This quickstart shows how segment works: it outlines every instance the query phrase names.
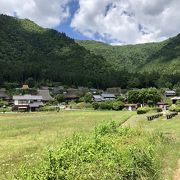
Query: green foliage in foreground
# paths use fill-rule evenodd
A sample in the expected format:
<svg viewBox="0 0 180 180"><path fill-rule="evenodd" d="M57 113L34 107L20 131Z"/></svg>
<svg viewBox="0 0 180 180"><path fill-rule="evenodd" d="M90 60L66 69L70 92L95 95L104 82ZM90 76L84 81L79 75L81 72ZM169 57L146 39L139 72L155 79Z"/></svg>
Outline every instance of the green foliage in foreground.
<svg viewBox="0 0 180 180"><path fill-rule="evenodd" d="M151 109L152 111L152 108L146 107L142 107L137 109L137 114L144 114L150 111Z"/></svg>
<svg viewBox="0 0 180 180"><path fill-rule="evenodd" d="M171 111L176 112L180 112L180 105L179 104L177 105L173 104L169 109Z"/></svg>
<svg viewBox="0 0 180 180"><path fill-rule="evenodd" d="M25 167L19 172L17 179L122 179L126 180L135 179L159 179L161 175L161 166L164 146L167 141L160 133L146 133L140 129L120 128L113 122L109 122L111 123L103 124L97 127L92 135L87 137L76 135L72 138L67 140L56 150L49 152L38 166L30 169Z"/></svg>

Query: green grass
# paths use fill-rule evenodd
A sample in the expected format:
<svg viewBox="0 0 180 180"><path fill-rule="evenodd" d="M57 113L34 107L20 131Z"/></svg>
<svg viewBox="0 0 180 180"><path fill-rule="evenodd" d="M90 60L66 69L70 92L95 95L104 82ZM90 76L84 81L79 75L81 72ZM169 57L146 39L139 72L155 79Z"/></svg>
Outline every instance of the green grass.
<svg viewBox="0 0 180 180"><path fill-rule="evenodd" d="M164 169L163 173L164 179L172 179L174 172L177 167L178 163L178 159L180 159L180 115L177 116L169 120L167 120L165 116L159 118L152 121L147 121L146 115L138 115L131 117L125 124L126 126L135 127L140 127L147 131L155 131L162 132L166 137L170 138L172 143L164 149L165 153L164 162Z"/></svg>
<svg viewBox="0 0 180 180"><path fill-rule="evenodd" d="M55 148L62 142L67 138L72 136L75 133L87 134L91 132L97 124L101 122L113 120L118 122L122 122L126 120L134 114L134 112L126 112L104 111L63 111L58 113L54 112L42 113L22 113L4 114L0 114L0 179L10 179L11 175L15 174L22 165L26 163L32 166L38 162L42 154L49 149Z"/></svg>
<svg viewBox="0 0 180 180"><path fill-rule="evenodd" d="M170 141L163 137L161 133L152 133L146 132L141 129L123 128L116 123L112 121L113 122L103 123L96 127L94 131L88 136L76 135L70 138L63 143L56 149L47 153L39 165L31 168L25 167L21 169L18 175L18 180L30 179L28 180L49 179L83 179L81 180L90 179L100 179L104 180L108 179L133 180L156 180L160 179L162 167L162 159L164 146Z"/></svg>

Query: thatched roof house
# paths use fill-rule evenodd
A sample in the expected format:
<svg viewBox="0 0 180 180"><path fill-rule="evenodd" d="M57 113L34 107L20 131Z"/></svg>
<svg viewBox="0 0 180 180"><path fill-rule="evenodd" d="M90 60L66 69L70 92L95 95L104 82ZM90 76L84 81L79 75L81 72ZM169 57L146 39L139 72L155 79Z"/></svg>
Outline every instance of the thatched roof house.
<svg viewBox="0 0 180 180"><path fill-rule="evenodd" d="M55 99L50 95L50 94L49 90L38 90L38 95L41 96L42 96L42 101L45 102L51 101Z"/></svg>
<svg viewBox="0 0 180 180"><path fill-rule="evenodd" d="M67 89L66 93L63 95L65 95L65 99L71 101L72 100L76 100L80 98L84 93L84 92L78 89L70 88L68 89Z"/></svg>
<svg viewBox="0 0 180 180"><path fill-rule="evenodd" d="M6 93L6 89L5 88L1 88L0 91L0 99L8 100L10 98Z"/></svg>

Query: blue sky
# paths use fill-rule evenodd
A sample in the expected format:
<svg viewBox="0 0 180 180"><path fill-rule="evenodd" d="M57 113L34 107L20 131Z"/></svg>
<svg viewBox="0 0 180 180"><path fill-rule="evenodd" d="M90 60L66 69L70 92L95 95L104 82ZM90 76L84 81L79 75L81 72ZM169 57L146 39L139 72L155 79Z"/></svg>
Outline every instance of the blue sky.
<svg viewBox="0 0 180 180"><path fill-rule="evenodd" d="M74 30L75 29L71 28L71 21L75 13L79 8L79 4L78 1L72 1L68 3L69 8L70 12L70 16L59 25L60 26L55 27L56 30L60 32L65 32L66 34L67 35L72 38L75 39L86 40L90 38L88 38L79 32Z"/></svg>
<svg viewBox="0 0 180 180"><path fill-rule="evenodd" d="M93 40L105 42L113 45L132 44L152 42L162 41L163 40L178 34L180 30L180 0L102 0L30 0L0 0L0 13L29 19L41 26L47 28L52 28L65 33L72 38L84 40Z"/></svg>

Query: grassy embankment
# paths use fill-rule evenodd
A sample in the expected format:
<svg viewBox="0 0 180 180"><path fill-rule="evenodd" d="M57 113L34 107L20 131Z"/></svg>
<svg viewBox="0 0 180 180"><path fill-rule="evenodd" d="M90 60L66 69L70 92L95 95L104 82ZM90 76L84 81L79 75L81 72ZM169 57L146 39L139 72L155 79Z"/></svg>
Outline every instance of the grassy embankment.
<svg viewBox="0 0 180 180"><path fill-rule="evenodd" d="M180 158L180 115L177 116L169 120L166 120L166 118L164 116L152 121L147 121L145 115L136 115L132 117L123 125L128 126L129 126L132 128L136 127L135 128L139 127L145 130L146 131L154 132L155 131L162 132L166 137L170 138L170 142L164 148L164 152L165 156L163 160L163 179L172 179L174 175L174 171L177 169L178 161Z"/></svg>

